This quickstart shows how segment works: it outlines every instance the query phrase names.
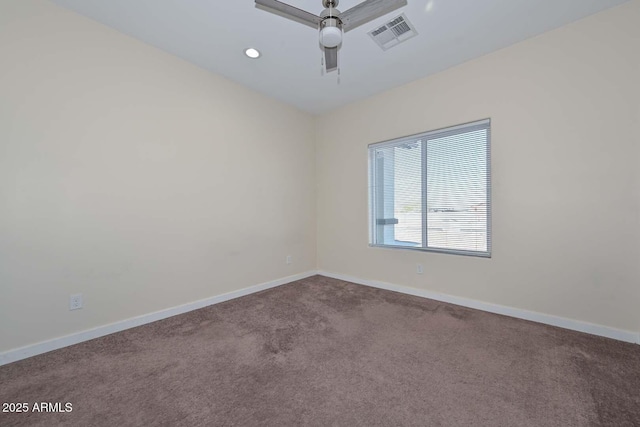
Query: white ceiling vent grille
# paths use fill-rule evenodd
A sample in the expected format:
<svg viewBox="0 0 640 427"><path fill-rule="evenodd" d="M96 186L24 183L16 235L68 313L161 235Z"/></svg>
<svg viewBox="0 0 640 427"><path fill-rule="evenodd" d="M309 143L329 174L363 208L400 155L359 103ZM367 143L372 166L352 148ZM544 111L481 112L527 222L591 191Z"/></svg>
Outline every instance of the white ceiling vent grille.
<svg viewBox="0 0 640 427"><path fill-rule="evenodd" d="M385 51L392 47L397 45L417 35L418 34L414 27L404 14L403 14L388 22L384 25L373 30L368 33L377 44Z"/></svg>

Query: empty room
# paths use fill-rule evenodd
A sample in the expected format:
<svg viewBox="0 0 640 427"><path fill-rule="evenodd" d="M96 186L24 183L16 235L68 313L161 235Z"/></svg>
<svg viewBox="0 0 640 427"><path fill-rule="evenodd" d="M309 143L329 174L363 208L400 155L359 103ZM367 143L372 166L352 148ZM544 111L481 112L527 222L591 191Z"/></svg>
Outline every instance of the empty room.
<svg viewBox="0 0 640 427"><path fill-rule="evenodd" d="M0 0L0 426L640 426L640 0Z"/></svg>

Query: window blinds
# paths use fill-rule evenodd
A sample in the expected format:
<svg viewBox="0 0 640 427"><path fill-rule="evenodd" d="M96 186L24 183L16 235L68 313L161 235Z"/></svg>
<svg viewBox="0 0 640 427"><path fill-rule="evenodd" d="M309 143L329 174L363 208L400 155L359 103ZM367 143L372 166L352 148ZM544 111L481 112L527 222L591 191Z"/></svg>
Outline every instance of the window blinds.
<svg viewBox="0 0 640 427"><path fill-rule="evenodd" d="M490 120L486 120L376 144L369 145L370 171L370 243L375 246L400 247L489 257L491 252L490 157Z"/></svg>

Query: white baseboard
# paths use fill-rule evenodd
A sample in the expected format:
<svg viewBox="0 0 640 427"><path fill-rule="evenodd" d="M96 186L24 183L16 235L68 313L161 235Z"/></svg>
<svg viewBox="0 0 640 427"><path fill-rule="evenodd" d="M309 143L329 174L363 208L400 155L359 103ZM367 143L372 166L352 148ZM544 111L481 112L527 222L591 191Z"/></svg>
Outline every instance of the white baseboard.
<svg viewBox="0 0 640 427"><path fill-rule="evenodd" d="M258 292L312 276L317 274L316 270L306 272L263 283L224 294L166 309L98 327L61 337L34 344L0 353L0 366L37 355L107 335L181 314Z"/></svg>
<svg viewBox="0 0 640 427"><path fill-rule="evenodd" d="M554 326L631 343L640 344L640 332L628 331L552 315L505 306L424 290L377 281L319 270L317 274L329 277L363 285L397 292L430 299L502 315Z"/></svg>
<svg viewBox="0 0 640 427"><path fill-rule="evenodd" d="M377 281L364 279L346 275L324 271L310 271L263 283L224 294L151 313L57 338L0 353L0 366L72 345L195 310L275 287L318 274L363 285L421 297L517 318L632 343L640 344L640 333L631 331L623 330L551 315L458 297L444 294Z"/></svg>

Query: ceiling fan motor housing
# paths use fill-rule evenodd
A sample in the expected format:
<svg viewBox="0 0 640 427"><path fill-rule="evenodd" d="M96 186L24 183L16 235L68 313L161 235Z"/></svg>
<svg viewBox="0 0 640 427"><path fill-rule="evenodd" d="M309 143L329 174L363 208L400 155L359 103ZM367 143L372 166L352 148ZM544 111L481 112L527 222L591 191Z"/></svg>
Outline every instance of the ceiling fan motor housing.
<svg viewBox="0 0 640 427"><path fill-rule="evenodd" d="M320 23L320 43L323 47L332 48L339 46L341 44L343 35L342 22L339 17L340 11L334 8L338 1L324 0L322 4L330 4L330 7L326 8L320 15L322 19Z"/></svg>

